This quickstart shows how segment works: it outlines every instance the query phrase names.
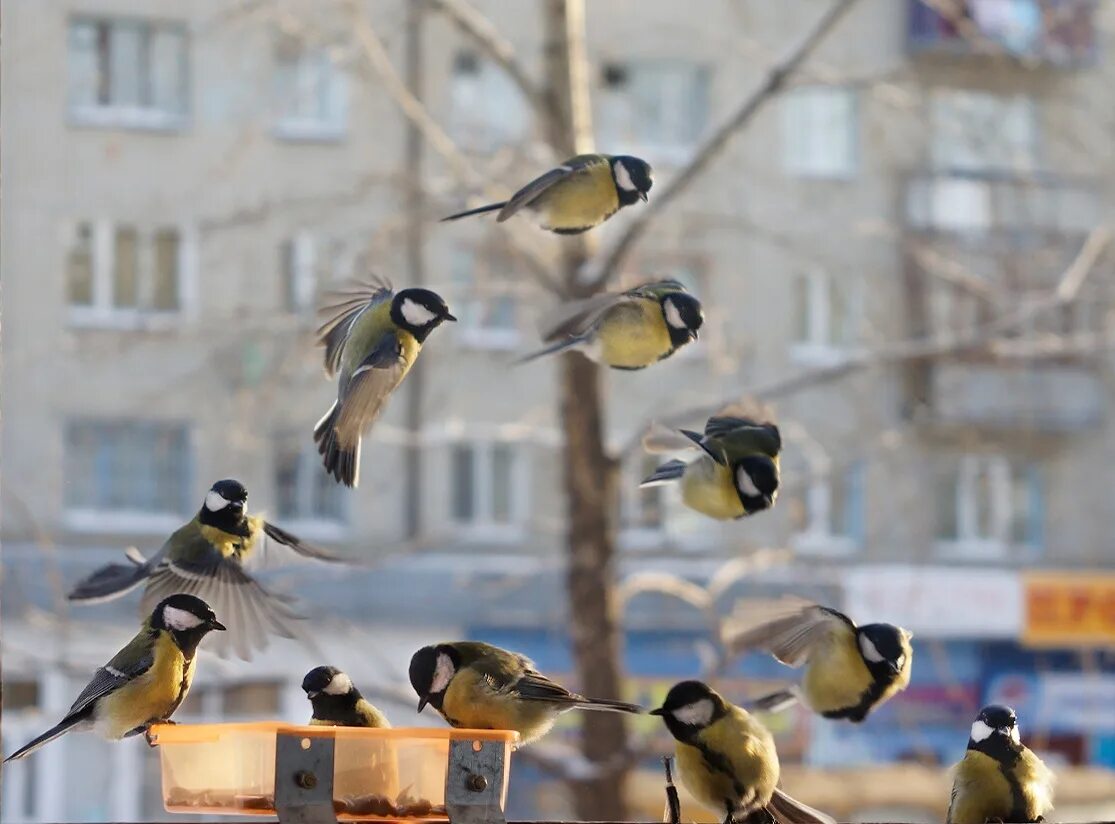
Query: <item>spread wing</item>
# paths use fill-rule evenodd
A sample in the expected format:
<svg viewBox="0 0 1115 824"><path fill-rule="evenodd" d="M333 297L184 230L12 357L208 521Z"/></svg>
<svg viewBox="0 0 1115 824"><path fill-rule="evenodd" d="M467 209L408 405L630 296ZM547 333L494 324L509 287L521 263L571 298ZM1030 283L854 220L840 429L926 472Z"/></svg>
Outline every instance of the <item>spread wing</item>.
<svg viewBox="0 0 1115 824"><path fill-rule="evenodd" d="M750 418L730 416L715 416L708 419L705 428L705 437L710 440L731 439L772 457L776 456L781 448L780 431L775 424L756 421Z"/></svg>
<svg viewBox="0 0 1115 824"><path fill-rule="evenodd" d="M354 371L342 388L340 407L335 426L342 443L350 442L359 436L360 432L378 417L390 395L406 375L407 365L403 357L402 343L395 331L386 332L365 359Z"/></svg>
<svg viewBox="0 0 1115 824"><path fill-rule="evenodd" d="M98 669L72 705L67 715L71 716L82 711L101 698L115 691L145 672L154 664L153 652L147 632L143 631L121 650L104 666Z"/></svg>
<svg viewBox="0 0 1115 824"><path fill-rule="evenodd" d="M265 543L265 551L270 555L271 548L276 544L292 551L300 556L330 562L341 562L349 560L331 551L304 542L296 536L277 526L265 520L261 522L263 531L267 539Z"/></svg>
<svg viewBox="0 0 1115 824"><path fill-rule="evenodd" d="M175 533L173 549L164 546L153 569L141 603L141 611L149 614L160 600L177 592L192 594L208 603L228 631L219 634L207 645L224 657L232 650L244 660L250 660L252 651L266 649L269 632L288 638L298 637L292 625L303 617L293 608L293 599L270 591L244 570L237 556L225 556L196 529Z"/></svg>
<svg viewBox="0 0 1115 824"><path fill-rule="evenodd" d="M790 666L799 667L806 663L812 650L832 636L854 634L856 627L852 620L839 611L794 598L786 598L766 606L755 607L747 606L747 616L733 623L728 632L728 646L735 653L756 649L768 652L781 662Z"/></svg>
<svg viewBox="0 0 1115 824"><path fill-rule="evenodd" d="M345 341L354 322L363 312L375 305L391 299L393 292L392 286L386 281L376 278L366 282L356 282L347 289L330 292L325 296L329 301L317 311L324 320L316 331L319 345L325 346L324 364L326 373L331 378L339 368Z"/></svg>
<svg viewBox="0 0 1115 824"><path fill-rule="evenodd" d="M599 155L580 155L536 178L517 191L502 208L497 217L497 222L503 222L533 202L546 191L555 185L575 175L582 174L592 167L609 161Z"/></svg>
<svg viewBox="0 0 1115 824"><path fill-rule="evenodd" d="M660 300L664 293L685 291L685 287L677 280L664 280L639 285L623 292L602 294L564 303L548 315L543 322L543 341L553 341L582 336L591 331L609 311L621 304L641 300Z"/></svg>

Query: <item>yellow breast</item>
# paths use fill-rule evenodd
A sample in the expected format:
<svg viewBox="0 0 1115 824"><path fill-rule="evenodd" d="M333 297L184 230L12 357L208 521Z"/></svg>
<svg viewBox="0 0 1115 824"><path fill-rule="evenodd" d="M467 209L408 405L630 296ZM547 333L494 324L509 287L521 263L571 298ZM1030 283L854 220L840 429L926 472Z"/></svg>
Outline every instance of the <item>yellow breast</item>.
<svg viewBox="0 0 1115 824"><path fill-rule="evenodd" d="M853 635L849 642L845 639L835 640L831 643L818 644L812 653L803 678L803 687L808 703L813 710L820 713L842 710L858 705L864 692L868 690L873 682L872 677L857 649Z"/></svg>
<svg viewBox="0 0 1115 824"><path fill-rule="evenodd" d="M489 682L468 667L457 672L446 691L441 714L454 726L461 728L511 730L518 731L522 743L526 743L543 735L552 727L559 713L555 711L554 705L536 701L524 701L513 694L494 690Z"/></svg>
<svg viewBox="0 0 1115 824"><path fill-rule="evenodd" d="M720 520L730 520L743 516L745 511L737 493L729 469L704 455L688 466L681 482L682 499L687 506L712 518Z"/></svg>
<svg viewBox="0 0 1115 824"><path fill-rule="evenodd" d="M601 322L597 336L599 351L598 359L609 366L630 369L646 367L656 363L672 351L672 343L660 306L656 300L640 299L623 303L612 309Z"/></svg>
<svg viewBox="0 0 1115 824"><path fill-rule="evenodd" d="M135 728L170 717L187 693L196 667L196 656L187 666L181 652L166 633L161 633L154 644L154 662L148 671L103 699L97 707L96 725L99 732L107 738L120 738Z"/></svg>
<svg viewBox="0 0 1115 824"><path fill-rule="evenodd" d="M618 210L619 202L610 167L606 162L588 169L585 173L574 175L554 187L539 198L537 205L541 215L541 224L545 229L575 231L593 227L604 221Z"/></svg>

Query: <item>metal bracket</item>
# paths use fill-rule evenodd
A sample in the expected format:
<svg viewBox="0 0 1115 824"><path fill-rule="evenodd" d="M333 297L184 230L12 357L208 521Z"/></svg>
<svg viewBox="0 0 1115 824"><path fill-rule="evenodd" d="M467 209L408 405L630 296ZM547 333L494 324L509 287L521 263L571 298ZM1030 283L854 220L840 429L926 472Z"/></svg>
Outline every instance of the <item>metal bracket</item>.
<svg viewBox="0 0 1115 824"><path fill-rule="evenodd" d="M337 824L333 803L334 759L334 740L330 737L308 737L279 733L276 737L275 782L275 809L281 824Z"/></svg>
<svg viewBox="0 0 1115 824"><path fill-rule="evenodd" d="M446 808L451 824L505 824L506 820L501 803L504 779L504 745L500 742L490 742L450 739L446 774L445 797Z"/></svg>

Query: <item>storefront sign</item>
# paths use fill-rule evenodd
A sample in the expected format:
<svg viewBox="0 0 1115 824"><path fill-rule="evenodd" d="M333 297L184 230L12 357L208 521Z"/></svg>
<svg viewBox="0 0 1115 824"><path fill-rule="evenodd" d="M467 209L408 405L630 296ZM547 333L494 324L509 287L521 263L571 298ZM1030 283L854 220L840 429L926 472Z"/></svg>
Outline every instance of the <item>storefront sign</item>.
<svg viewBox="0 0 1115 824"><path fill-rule="evenodd" d="M1115 647L1115 576L1078 573L1028 573L1024 575L1025 607L1025 619L1023 642L1029 646L1048 647L1082 646L1095 647Z"/></svg>

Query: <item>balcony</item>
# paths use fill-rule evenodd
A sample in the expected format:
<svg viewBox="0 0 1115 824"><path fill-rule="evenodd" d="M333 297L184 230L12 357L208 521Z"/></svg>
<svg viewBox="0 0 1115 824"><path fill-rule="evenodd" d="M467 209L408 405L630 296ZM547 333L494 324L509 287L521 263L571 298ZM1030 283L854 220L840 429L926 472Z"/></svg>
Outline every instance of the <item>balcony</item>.
<svg viewBox="0 0 1115 824"><path fill-rule="evenodd" d="M1060 68L1075 68L1092 64L1096 59L1095 0L931 0L908 0L907 47L910 54L976 58L1007 55L1027 65Z"/></svg>
<svg viewBox="0 0 1115 824"><path fill-rule="evenodd" d="M1112 279L1111 264L1102 262L1086 279L1076 300L1063 306L1045 306L1090 231L1100 222L1101 206L1098 190L1085 183L1058 176L923 172L908 177L904 191L907 318L911 335L957 345L955 352L910 364L907 370L907 406L921 420L943 427L971 426L1056 433L1081 431L1102 422L1105 397L1096 359L1088 349L1105 331Z"/></svg>

